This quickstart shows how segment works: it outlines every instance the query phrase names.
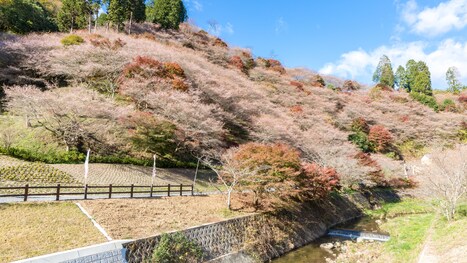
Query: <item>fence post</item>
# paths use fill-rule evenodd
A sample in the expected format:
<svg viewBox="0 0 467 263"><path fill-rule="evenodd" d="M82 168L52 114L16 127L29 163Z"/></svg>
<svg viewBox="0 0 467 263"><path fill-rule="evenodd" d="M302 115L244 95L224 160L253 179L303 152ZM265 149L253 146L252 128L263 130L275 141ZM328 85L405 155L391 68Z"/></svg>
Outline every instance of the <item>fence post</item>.
<svg viewBox="0 0 467 263"><path fill-rule="evenodd" d="M133 198L134 186L134 184L131 184L131 187L130 198Z"/></svg>
<svg viewBox="0 0 467 263"><path fill-rule="evenodd" d="M150 190L150 197L153 197L153 185L151 185Z"/></svg>
<svg viewBox="0 0 467 263"><path fill-rule="evenodd" d="M88 191L88 184L85 185L84 194L84 199L86 200L87 199Z"/></svg>
<svg viewBox="0 0 467 263"><path fill-rule="evenodd" d="M57 184L56 199L56 201L59 201L60 193L60 184Z"/></svg>
<svg viewBox="0 0 467 263"><path fill-rule="evenodd" d="M194 184L191 184L191 194L193 197L194 193Z"/></svg>
<svg viewBox="0 0 467 263"><path fill-rule="evenodd" d="M112 184L109 184L109 197L108 198L110 199L112 195Z"/></svg>
<svg viewBox="0 0 467 263"><path fill-rule="evenodd" d="M180 184L180 196L184 195L183 194L183 184Z"/></svg>
<svg viewBox="0 0 467 263"><path fill-rule="evenodd" d="M167 196L170 197L171 187L171 186L169 182L168 187Z"/></svg>
<svg viewBox="0 0 467 263"><path fill-rule="evenodd" d="M29 184L26 184L25 187L24 197L24 201L27 201L28 196Z"/></svg>

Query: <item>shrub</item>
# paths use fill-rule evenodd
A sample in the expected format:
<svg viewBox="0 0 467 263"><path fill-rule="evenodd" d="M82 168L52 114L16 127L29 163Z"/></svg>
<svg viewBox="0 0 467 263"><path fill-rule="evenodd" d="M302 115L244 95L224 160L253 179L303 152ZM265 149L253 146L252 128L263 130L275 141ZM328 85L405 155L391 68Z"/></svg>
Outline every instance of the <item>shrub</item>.
<svg viewBox="0 0 467 263"><path fill-rule="evenodd" d="M373 143L369 141L368 136L366 133L362 132L357 132L353 134L351 134L348 136L348 140L353 143L365 153L374 151L374 147Z"/></svg>
<svg viewBox="0 0 467 263"><path fill-rule="evenodd" d="M299 114L303 113L303 109L302 106L298 105L296 105L291 107L290 106L290 111L293 113Z"/></svg>
<svg viewBox="0 0 467 263"><path fill-rule="evenodd" d="M189 84L185 82L186 75L184 71L180 65L176 63L170 62L161 63L159 61L149 57L137 56L133 62L127 65L124 69L120 78L120 82L124 82L125 78L129 79L138 77L146 81L151 81L151 78L157 78L162 79L165 83L169 83L172 87L174 89L181 91L185 91L189 89Z"/></svg>
<svg viewBox="0 0 467 263"><path fill-rule="evenodd" d="M370 129L368 124L366 120L362 117L358 117L352 121L351 128L352 131L355 132L362 132L366 134L368 134Z"/></svg>
<svg viewBox="0 0 467 263"><path fill-rule="evenodd" d="M248 71L242 60L243 59L239 56L234 56L230 58L230 64L244 73L247 73Z"/></svg>
<svg viewBox="0 0 467 263"><path fill-rule="evenodd" d="M216 38L213 42L213 44L211 45L223 48L228 48L227 42L226 44L222 39L218 38Z"/></svg>
<svg viewBox="0 0 467 263"><path fill-rule="evenodd" d="M172 80L172 87L173 89L185 92L186 91L189 89L189 85L183 81L183 80L179 78L176 78Z"/></svg>
<svg viewBox="0 0 467 263"><path fill-rule="evenodd" d="M273 59L268 59L267 62L267 68L268 68L273 71L275 71L281 74L285 74L286 72L285 68L282 65L280 61Z"/></svg>
<svg viewBox="0 0 467 263"><path fill-rule="evenodd" d="M459 102L462 103L466 103L467 105L467 94L461 94L458 99Z"/></svg>
<svg viewBox="0 0 467 263"><path fill-rule="evenodd" d="M431 108L436 112L438 112L438 105L434 97L421 93L415 92L411 92L410 95L413 99Z"/></svg>
<svg viewBox="0 0 467 263"><path fill-rule="evenodd" d="M84 39L81 37L77 35L71 34L73 35L69 35L61 39L61 41L62 45L66 46L75 45L79 45L83 43L84 43Z"/></svg>
<svg viewBox="0 0 467 263"><path fill-rule="evenodd" d="M302 90L303 88L303 84L301 82L297 81L290 81L290 85L291 85L298 88L298 89Z"/></svg>
<svg viewBox="0 0 467 263"><path fill-rule="evenodd" d="M158 263L190 263L201 262L203 258L203 254L202 250L199 245L194 242L189 240L186 236L181 233L176 233L174 234L163 234L158 244L155 248L152 255L151 262Z"/></svg>
<svg viewBox="0 0 467 263"><path fill-rule="evenodd" d="M467 142L467 122L465 121L464 121L461 123L461 127L458 132L458 138L463 142Z"/></svg>
<svg viewBox="0 0 467 263"><path fill-rule="evenodd" d="M376 125L371 127L368 135L368 139L370 143L374 145L374 150L380 152L384 152L389 150L392 145L393 141L393 139L392 135L384 126L380 125Z"/></svg>
<svg viewBox="0 0 467 263"><path fill-rule="evenodd" d="M186 78L185 73L181 66L177 63L171 62L165 62L163 66L165 71L166 71L168 76L171 78L179 77L182 78Z"/></svg>
<svg viewBox="0 0 467 263"><path fill-rule="evenodd" d="M354 157L358 162L359 164L364 166L371 167L380 168L379 164L373 159L371 157L369 153L359 152Z"/></svg>
<svg viewBox="0 0 467 263"><path fill-rule="evenodd" d="M457 108L454 102L450 99L445 99L442 104L442 105L439 106L439 108L441 111L452 112L457 112Z"/></svg>
<svg viewBox="0 0 467 263"><path fill-rule="evenodd" d="M360 85L356 82L351 80L346 80L342 86L342 90L347 91L355 91L359 89L360 89Z"/></svg>
<svg viewBox="0 0 467 263"><path fill-rule="evenodd" d="M109 50L118 50L122 48L122 47L126 45L126 43L124 42L119 38L113 41L114 42L111 41L107 38L98 38L96 39L90 39L91 44L95 47L101 48Z"/></svg>
<svg viewBox="0 0 467 263"><path fill-rule="evenodd" d="M322 167L314 163L302 163L302 171L304 178L301 186L302 186L304 191L302 195L312 199L322 198L327 196L331 192L340 187L339 183L340 179L335 169L331 168Z"/></svg>
<svg viewBox="0 0 467 263"><path fill-rule="evenodd" d="M326 85L325 81L324 80L321 76L322 75L316 74L318 75L315 75L311 78L310 83L312 86L317 87L325 87Z"/></svg>
<svg viewBox="0 0 467 263"><path fill-rule="evenodd" d="M392 188L415 188L418 184L414 179L409 177L410 178L396 178L388 179L390 180L386 183Z"/></svg>

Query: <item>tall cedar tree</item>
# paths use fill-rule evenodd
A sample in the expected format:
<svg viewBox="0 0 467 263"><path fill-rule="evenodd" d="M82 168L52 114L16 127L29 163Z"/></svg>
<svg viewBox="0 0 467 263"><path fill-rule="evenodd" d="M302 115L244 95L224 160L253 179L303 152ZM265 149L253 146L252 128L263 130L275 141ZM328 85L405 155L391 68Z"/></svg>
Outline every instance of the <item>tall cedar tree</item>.
<svg viewBox="0 0 467 263"><path fill-rule="evenodd" d="M126 11L127 9L126 18L127 20L131 19L136 22L144 22L146 19L146 12L145 14L146 8L145 1L143 0L127 0L127 6Z"/></svg>
<svg viewBox="0 0 467 263"><path fill-rule="evenodd" d="M404 89L408 92L410 92L410 88L408 84L408 81L406 72L403 66L400 65L397 69L395 75L395 83L398 87L400 89Z"/></svg>
<svg viewBox="0 0 467 263"><path fill-rule="evenodd" d="M373 81L377 83L381 84L394 88L394 75L390 59L385 55L383 55L380 59L380 60L376 69L373 75Z"/></svg>
<svg viewBox="0 0 467 263"><path fill-rule="evenodd" d="M433 95L432 91L431 82L431 74L428 67L425 62L421 61L416 62L412 60L409 60L406 67L407 69L408 78L411 91L429 96Z"/></svg>
<svg viewBox="0 0 467 263"><path fill-rule="evenodd" d="M448 91L458 94L461 90L462 89L462 85L458 79L459 75L459 72L457 68L455 67L449 67L446 73L446 79L448 86Z"/></svg>
<svg viewBox="0 0 467 263"><path fill-rule="evenodd" d="M145 11L146 7L144 1L145 0L107 0L108 6L108 20L117 26L117 31L122 27L124 22L130 20L130 17L134 21L138 22L142 22L146 19L146 15Z"/></svg>
<svg viewBox="0 0 467 263"><path fill-rule="evenodd" d="M187 17L187 12L182 0L155 0L154 5L152 8L153 10L150 12L153 17L153 21L152 22L160 24L162 28L167 29L179 29L179 24L187 20L188 16Z"/></svg>
<svg viewBox="0 0 467 263"><path fill-rule="evenodd" d="M89 2L85 0L62 0L62 7L58 13L57 18L58 26L61 31L66 31L70 30L71 33L75 29L85 28L88 23L88 18L91 11L91 7Z"/></svg>
<svg viewBox="0 0 467 263"><path fill-rule="evenodd" d="M42 31L54 31L58 29L54 21L52 12L39 2L32 0L0 0L0 31L10 31L14 33L25 34L23 33Z"/></svg>

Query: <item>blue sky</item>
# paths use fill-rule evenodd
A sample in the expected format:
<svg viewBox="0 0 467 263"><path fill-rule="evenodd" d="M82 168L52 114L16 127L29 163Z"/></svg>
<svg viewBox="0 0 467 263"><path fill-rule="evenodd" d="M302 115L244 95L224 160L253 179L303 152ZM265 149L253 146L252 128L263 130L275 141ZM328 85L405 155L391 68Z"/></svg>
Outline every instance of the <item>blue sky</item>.
<svg viewBox="0 0 467 263"><path fill-rule="evenodd" d="M346 78L356 79L364 83L371 83L371 76L381 55L386 54L392 60L394 69L411 58L426 61L432 72L433 88L446 88L445 73L448 67L457 66L461 79L467 85L467 0L448 0L444 1L424 0L327 0L323 1L313 0L295 0L291 1L275 0L184 0L188 10L189 19L198 26L226 40L230 45L250 48L256 56L274 57L280 60L288 67L306 67L320 72Z"/></svg>

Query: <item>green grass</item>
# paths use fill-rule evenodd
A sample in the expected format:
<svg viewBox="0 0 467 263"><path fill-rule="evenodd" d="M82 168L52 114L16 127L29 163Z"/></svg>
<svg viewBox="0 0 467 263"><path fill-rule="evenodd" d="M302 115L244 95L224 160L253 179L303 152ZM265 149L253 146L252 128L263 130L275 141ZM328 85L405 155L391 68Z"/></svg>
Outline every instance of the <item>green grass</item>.
<svg viewBox="0 0 467 263"><path fill-rule="evenodd" d="M407 215L391 219L381 225L381 229L388 232L391 236L390 240L384 244L384 254L390 257L392 262L415 262L423 247L424 242L427 236L427 233L431 225L434 218L434 214L418 214L414 215Z"/></svg>
<svg viewBox="0 0 467 263"><path fill-rule="evenodd" d="M374 217L383 218L390 218L402 215L428 213L433 211L433 207L425 201L418 199L407 198L399 202L383 203L381 209L373 210L366 210L365 213L370 216Z"/></svg>
<svg viewBox="0 0 467 263"><path fill-rule="evenodd" d="M27 163L22 165L0 167L0 180L3 181L28 182L35 183L66 183L71 184L79 182L68 174L51 166L41 163Z"/></svg>
<svg viewBox="0 0 467 263"><path fill-rule="evenodd" d="M0 247L0 262L8 262L80 247L107 241L102 234L94 227L90 221L79 209L75 204L66 202L58 202L56 203L33 203L11 204L0 204L0 240L3 244Z"/></svg>
<svg viewBox="0 0 467 263"><path fill-rule="evenodd" d="M442 255L457 247L462 246L466 246L467 234L467 203L463 203L458 206L458 212L454 221L448 222L444 217L438 217L436 223L434 227L434 232L432 236L433 241L437 251L441 255Z"/></svg>

